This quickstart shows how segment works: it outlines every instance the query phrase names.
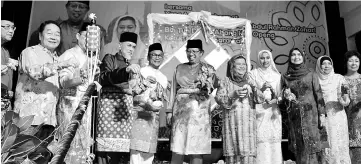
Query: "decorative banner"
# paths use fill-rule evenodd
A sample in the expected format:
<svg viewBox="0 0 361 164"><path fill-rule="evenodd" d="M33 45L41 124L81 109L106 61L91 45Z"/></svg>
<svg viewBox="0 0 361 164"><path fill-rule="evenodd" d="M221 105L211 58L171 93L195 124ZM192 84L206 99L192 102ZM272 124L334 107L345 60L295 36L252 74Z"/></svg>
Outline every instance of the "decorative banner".
<svg viewBox="0 0 361 164"><path fill-rule="evenodd" d="M191 22L188 22L184 23L171 25L155 23L154 26L154 30L153 34L154 38L154 43L162 43L163 50L165 54L165 60L166 60L175 52L184 45L185 42L190 39L191 36L195 34L199 29L200 31L200 26L194 22L190 23ZM185 59L180 60L182 63L187 61L186 57L184 55Z"/></svg>
<svg viewBox="0 0 361 164"><path fill-rule="evenodd" d="M203 11L201 12L192 12L187 15L171 14L149 14L147 20L149 27L149 44L156 42L161 43L165 54L165 62L160 67L161 72L165 74L170 82L173 78L177 65L188 62L186 51L187 40L192 39L198 39L202 40L204 53L201 60L211 65L216 69L216 73L220 78L224 78L226 74L227 61L235 54L242 54L246 57L248 64L248 68L250 71L250 47L252 38L251 26L250 21L245 19L216 16L211 16L209 12ZM221 117L222 113L215 110L212 113L212 139L221 139ZM214 98L216 91L213 91L211 98L211 107L213 111L217 106Z"/></svg>
<svg viewBox="0 0 361 164"><path fill-rule="evenodd" d="M305 52L308 67L314 69L317 58L323 55L328 55L328 50L327 41L328 43L326 21L323 1L303 1L305 2L293 1L288 2L280 2L264 3L258 6L257 10L264 10L269 11L268 15L258 16L261 19L254 19L252 23L252 28L253 30L252 35L254 38L252 45L252 49L256 57L256 53L262 49L269 49L273 54L275 63L279 71L283 73L287 70L289 50L296 47ZM271 10L271 6L276 8L272 9ZM255 63L257 59L253 59Z"/></svg>
<svg viewBox="0 0 361 164"><path fill-rule="evenodd" d="M198 39L202 40L203 44L204 53L201 60L213 66L217 71L218 76L222 78L225 76L226 68L226 62L235 54L244 54L250 64L250 47L252 38L251 35L251 26L250 21L240 18L234 18L218 16L213 16L208 12L202 11L200 12L192 12L187 15L171 14L148 14L149 36L149 43L157 42L162 44L165 55L165 62L160 66L161 70L167 77L170 81L172 79L175 69L178 64L188 62L185 51L186 49L186 41L190 39Z"/></svg>
<svg viewBox="0 0 361 164"><path fill-rule="evenodd" d="M207 26L208 33L214 33L213 38L229 56L240 53L244 48L241 38L245 38L249 35L253 42L246 49L250 57L250 62L253 68L257 66L257 55L260 50L267 49L272 52L278 70L282 73L286 72L288 64L288 54L290 49L296 47L300 49L306 53L306 60L310 68L315 68L315 63L318 57L322 55L328 55L328 44L327 27L323 1L166 1L90 1L90 10L86 11L82 10L74 14L79 15L84 12L91 13L97 13L97 23L107 30L106 44L117 40L114 34L117 30L117 19L122 16L129 15L136 19L138 23L135 32L140 35L141 43L147 46L151 43L160 41L156 40L149 40L149 37L156 39L160 35L163 47L166 51L167 58L167 62L162 66L162 70L170 80L174 70L170 67L186 61L185 54L185 40L191 37L202 39L204 46L207 39L203 33L195 35L197 31L203 28L201 24L195 24L200 18L187 16L192 12L209 11L212 16L226 16L232 18L245 18L251 22L248 28L251 33L247 34L247 26L239 25L232 27L222 28L214 27L208 20L210 31ZM65 5L68 1L33 1L31 19L29 26L28 41L31 35L39 27L41 23L47 20L55 20L65 23L72 11L67 9ZM217 45L211 41L207 43L209 49L202 60L210 63L217 68L217 74L221 76L225 74L225 61L229 58L222 53L213 50ZM155 23L151 25L147 21L147 16L154 13L166 15L182 14L174 18L176 20L183 19L182 23ZM67 36L61 40L67 40L71 42L76 42L69 37L72 33L72 26L63 29ZM60 6L54 8L48 6ZM37 39L39 35L33 35ZM228 19L224 17L221 21ZM244 37L242 35L242 29L244 32ZM283 123L283 127L288 126ZM172 56L177 51L176 55Z"/></svg>
<svg viewBox="0 0 361 164"><path fill-rule="evenodd" d="M112 34L116 26L115 21L120 16L129 15L135 18L139 23L138 31L136 31L140 36L141 40L144 45L149 45L149 25L147 22L147 14L156 13L170 15L176 14L187 15L192 12L209 11L212 16L228 16L232 18L245 18L251 21L252 35L253 39L250 49L250 55L252 67L257 67L257 55L260 50L267 49L272 52L277 68L281 73L285 73L288 65L288 54L290 49L295 47L299 48L306 53L307 62L310 68L314 68L316 60L320 55L328 55L328 41L326 21L323 1L219 1L135 1L90 1L90 10L86 13L97 13L97 23L107 30L107 37L104 44L111 42L114 38ZM68 19L68 12L65 5L68 1L34 1L32 11L28 38L39 26L41 22L48 20L57 20L60 22ZM217 42L231 55L238 53L240 48L233 44L229 44L232 40L229 32L224 32L224 38L221 29L213 31L217 37ZM171 47L166 49L177 49L182 44L169 43L163 45ZM183 36L178 26L174 30L177 36ZM186 32L189 38L196 30ZM61 6L56 8L49 8L49 6ZM172 29L163 27L163 31ZM71 34L70 28L65 32ZM187 27L193 28L194 24ZM170 40L175 39L167 37ZM178 25L183 28L182 24ZM38 38L37 34L34 38ZM192 20L187 21L192 22Z"/></svg>

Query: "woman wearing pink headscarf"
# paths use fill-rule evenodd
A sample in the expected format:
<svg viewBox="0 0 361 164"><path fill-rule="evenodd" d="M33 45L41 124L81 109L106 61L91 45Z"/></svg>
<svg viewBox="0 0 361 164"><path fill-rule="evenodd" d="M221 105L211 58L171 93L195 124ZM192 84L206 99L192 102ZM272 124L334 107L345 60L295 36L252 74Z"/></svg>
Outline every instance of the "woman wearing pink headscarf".
<svg viewBox="0 0 361 164"><path fill-rule="evenodd" d="M251 71L250 78L256 86L256 87L262 91L265 97L265 101L261 104L257 104L255 105L257 116L257 164L279 164L283 163L281 146L282 134L282 123L280 111L278 107L278 97L280 97L281 89L281 75L277 69L275 64L273 60L272 53L267 50L263 50L258 53L258 59L259 67Z"/></svg>

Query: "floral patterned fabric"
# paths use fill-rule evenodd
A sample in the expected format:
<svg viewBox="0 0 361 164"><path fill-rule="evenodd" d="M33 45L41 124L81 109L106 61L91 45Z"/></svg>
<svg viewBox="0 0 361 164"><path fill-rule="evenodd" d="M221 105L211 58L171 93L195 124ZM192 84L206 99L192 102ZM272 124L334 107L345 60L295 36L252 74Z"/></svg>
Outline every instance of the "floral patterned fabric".
<svg viewBox="0 0 361 164"><path fill-rule="evenodd" d="M52 53L42 46L40 44L35 46L29 47L23 50L21 54L18 83L16 87L15 96L15 101L14 110L19 113L20 117L35 115L32 125L38 125L42 123L54 126L57 124L56 119L56 106L58 101L59 93L58 73L54 68L54 64L58 62L56 53Z"/></svg>
<svg viewBox="0 0 361 164"><path fill-rule="evenodd" d="M131 132L131 138L130 149L148 153L156 153L157 147L158 134L159 126L159 111L153 111L145 109L142 107L134 105L134 108L136 108L140 111L137 111L137 117L135 118ZM149 86L142 94L138 95L137 94L138 98L142 98L146 99L151 98L153 102L158 101L162 101L166 99L166 97L164 97L168 82L166 77L160 71L153 68L149 66L141 68L141 74L143 78L147 78L149 76L155 77L158 83L153 84L149 84ZM133 98L133 104L139 103ZM142 84L147 83L146 81Z"/></svg>
<svg viewBox="0 0 361 164"><path fill-rule="evenodd" d="M302 77L291 81L286 80L283 75L282 78L281 83L283 87L281 88L290 88L291 92L295 94L297 100L291 102L285 101L287 107L286 112L288 113L289 131L289 150L295 153L297 163L302 164L314 164L318 159L321 164L321 158L316 157L315 153L319 153L323 148L327 146L327 137L325 128L321 128L319 118L320 114L325 114L324 107L324 103L321 90L317 76L312 70Z"/></svg>
<svg viewBox="0 0 361 164"><path fill-rule="evenodd" d="M222 129L223 143L223 155L226 156L226 161L231 164L234 163L249 164L256 163L257 146L256 145L257 134L256 113L254 106L258 98L256 97L257 93L254 86L249 84L245 83L241 86L237 85L230 81L231 80L227 78L221 82L220 88L218 88L216 98L217 103L220 105L223 112L223 125ZM231 98L235 90L238 90L242 87L246 87L251 88L249 96L242 99L235 99Z"/></svg>
<svg viewBox="0 0 361 164"><path fill-rule="evenodd" d="M57 111L57 119L60 125L59 130L59 138L65 133L67 127L86 90L89 85L86 83L76 86L64 88L66 82L79 77L75 77L75 71L73 67L61 70L59 74L59 78L60 84L62 88L60 92L60 97L58 106ZM83 118L74 138L71 144L71 146L64 160L65 163L70 164L74 163L81 164L86 164L90 153L90 147L93 141L91 137L91 119L92 105L90 100L88 108L84 114ZM77 46L64 52L58 61L66 61L70 59L78 61L81 67L86 64L88 56Z"/></svg>
<svg viewBox="0 0 361 164"><path fill-rule="evenodd" d="M283 160L282 155L281 143L282 137L282 118L277 102L272 104L264 103L255 105L257 120L257 164L267 164L282 163ZM271 65L268 69L264 70L260 68L255 69L250 72L250 79L255 83L257 88L260 90L267 81L271 85L274 92L272 99L276 99L280 97L281 89L281 85L280 83L281 79L281 75L275 70L270 70Z"/></svg>
<svg viewBox="0 0 361 164"><path fill-rule="evenodd" d="M198 64L194 69L187 63L178 65L172 83L170 103L169 107L172 107L173 118L172 123L171 152L172 151L176 153L184 155L193 154L211 154L211 109L209 95L218 82L218 79L215 75L215 70L211 65L203 63Z"/></svg>
<svg viewBox="0 0 361 164"><path fill-rule="evenodd" d="M348 119L350 143L350 147L361 147L361 96L361 74L360 77L356 79L351 80L346 77L346 80L348 83L350 91L350 100L351 100L349 105L347 108Z"/></svg>
<svg viewBox="0 0 361 164"><path fill-rule="evenodd" d="M321 84L321 88L323 93L323 97L326 104L326 108L325 108L327 116L326 119L326 128L329 144L330 142L330 148L326 148L325 153L325 159L328 163L335 164L351 164L349 153L349 141L348 134L347 117L343 106L338 102L338 98L341 94L341 85L345 83L344 77L338 74L334 74L330 78L336 85L325 84Z"/></svg>
<svg viewBox="0 0 361 164"><path fill-rule="evenodd" d="M350 151L351 163L353 164L357 164L361 163L361 155L360 157L361 152L361 148L357 147L350 147Z"/></svg>
<svg viewBox="0 0 361 164"><path fill-rule="evenodd" d="M6 85L5 84L1 84L1 119L5 113L10 110L12 110L11 105L11 97L10 97L8 89Z"/></svg>
<svg viewBox="0 0 361 164"><path fill-rule="evenodd" d="M348 126L350 143L351 159L352 164L361 163L361 109L361 75L359 75L359 78L354 79L350 79L346 77L345 78L349 86L350 92L350 100L351 100L349 105L346 109L348 120Z"/></svg>

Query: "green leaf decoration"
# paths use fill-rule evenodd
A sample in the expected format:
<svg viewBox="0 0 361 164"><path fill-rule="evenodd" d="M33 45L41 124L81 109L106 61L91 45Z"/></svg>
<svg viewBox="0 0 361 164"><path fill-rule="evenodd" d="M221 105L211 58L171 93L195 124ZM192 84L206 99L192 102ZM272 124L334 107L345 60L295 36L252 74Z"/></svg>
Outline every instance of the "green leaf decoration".
<svg viewBox="0 0 361 164"><path fill-rule="evenodd" d="M18 147L26 142L27 142L33 138L28 136L30 135L20 134L19 134L14 143L10 149L10 151L13 151L18 148Z"/></svg>
<svg viewBox="0 0 361 164"><path fill-rule="evenodd" d="M35 136L36 133L39 132L39 131L44 124L44 123L39 124L41 125L37 125L29 135Z"/></svg>
<svg viewBox="0 0 361 164"><path fill-rule="evenodd" d="M29 135L25 135L22 134L16 139L15 143L10 152L11 152L11 157L15 158L16 157L23 157L27 155L31 152L35 150L35 148L36 148L41 144L41 140L34 136Z"/></svg>
<svg viewBox="0 0 361 164"><path fill-rule="evenodd" d="M5 128L5 133L3 134L5 134L2 139L2 143L1 152L4 153L8 151L13 144L18 134L19 129L16 125L12 124L10 125Z"/></svg>
<svg viewBox="0 0 361 164"><path fill-rule="evenodd" d="M5 161L9 153L10 152L2 152L1 157L1 163L5 163Z"/></svg>
<svg viewBox="0 0 361 164"><path fill-rule="evenodd" d="M37 164L46 164L50 161L52 154L47 148L43 147L40 147L38 148L33 152L28 155L28 157L29 159Z"/></svg>
<svg viewBox="0 0 361 164"><path fill-rule="evenodd" d="M5 134L7 134L5 129L6 129L8 126L9 128L12 123L12 121L9 121L5 124L6 125L1 128L2 132L1 134L2 142L5 137Z"/></svg>
<svg viewBox="0 0 361 164"><path fill-rule="evenodd" d="M16 123L16 125L20 128L20 132L22 132L29 128L31 125L34 119L34 115L29 115L31 116L28 116L20 118L19 122Z"/></svg>
<svg viewBox="0 0 361 164"><path fill-rule="evenodd" d="M6 124L8 121L12 121L14 124L18 122L20 118L18 113L16 113L12 111L7 111L3 117L4 117L4 120Z"/></svg>

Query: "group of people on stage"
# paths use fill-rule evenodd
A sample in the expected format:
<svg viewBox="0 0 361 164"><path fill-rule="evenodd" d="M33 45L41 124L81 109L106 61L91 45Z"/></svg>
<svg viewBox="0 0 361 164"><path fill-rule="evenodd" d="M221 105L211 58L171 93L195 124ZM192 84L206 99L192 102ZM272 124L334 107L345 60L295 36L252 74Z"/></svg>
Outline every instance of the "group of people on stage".
<svg viewBox="0 0 361 164"><path fill-rule="evenodd" d="M218 79L214 67L200 60L204 53L202 40L188 40L186 48L187 62L177 66L172 80L168 78L158 70L164 59L163 47L159 42L150 45L147 52L136 31L139 27L134 18L129 16L117 18L110 43L102 47L102 56L97 75L102 88L98 98L98 108L94 114L89 109L84 115L95 114L96 135L93 140L90 136L90 119L83 119L64 162L71 164L87 162L91 144L96 146L98 163L125 163L119 157L120 152L130 153L130 164L152 164L157 147L159 124L159 110L165 110L167 123L172 127L170 141L172 156L171 164L182 164L185 155L189 155L192 164L203 164L203 155L211 153L211 103L210 94L217 89L215 99L223 113L222 123L223 153L227 164L278 164L283 163L281 146L282 132L282 119L287 120L288 128L289 150L295 154L297 164L356 164L361 163L361 78L359 72L361 55L356 51L350 51L345 54L343 63L347 72L344 76L335 73L333 60L326 55L318 58L315 70L307 67L305 53L296 48L290 49L287 72L281 75L277 69L271 52L267 50L259 51L258 56L259 67L249 71L244 53L235 55L228 61L225 79ZM79 29L74 33L75 43L61 54L57 51L64 36L63 27L54 21L46 21L41 24L38 31L39 44L28 47L22 51L19 62L10 58L9 51L3 46L11 40L16 28L13 22L2 17L1 42L2 46L1 59L1 76L2 86L11 90L13 70L18 68L19 75L14 96L15 100L12 110L19 113L20 117L36 115L29 132L38 125L45 124L36 135L42 140L46 139L56 143L62 135L89 84L87 74L87 61L91 60L86 51L87 22L82 22ZM69 1L66 7L73 10L89 9L89 3ZM288 118L281 118L281 112L285 112ZM57 135L49 138L55 129ZM144 65L146 59L149 64ZM167 80L171 81L170 87Z"/></svg>

